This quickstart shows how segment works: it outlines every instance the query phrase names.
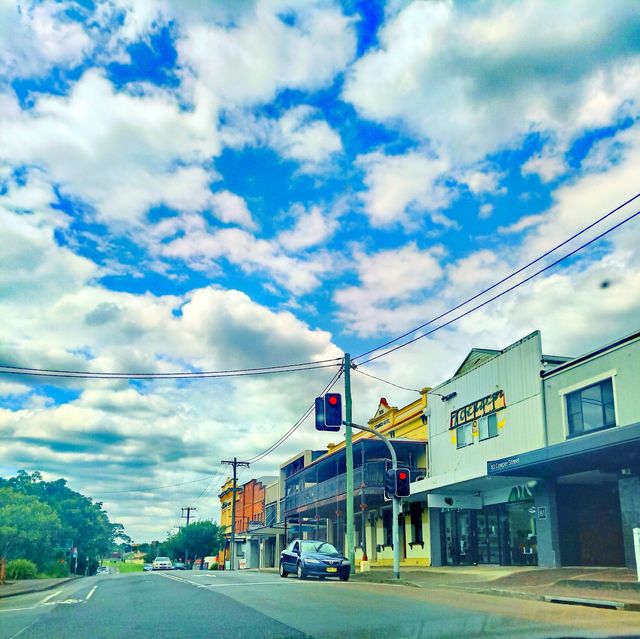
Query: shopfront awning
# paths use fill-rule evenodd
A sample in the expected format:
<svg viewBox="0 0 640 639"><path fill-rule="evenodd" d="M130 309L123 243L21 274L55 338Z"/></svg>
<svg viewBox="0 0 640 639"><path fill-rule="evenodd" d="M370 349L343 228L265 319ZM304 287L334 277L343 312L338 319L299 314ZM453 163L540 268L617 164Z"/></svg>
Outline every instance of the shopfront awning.
<svg viewBox="0 0 640 639"><path fill-rule="evenodd" d="M628 425L620 426L574 438L557 444L497 460L487 462L487 475L492 476L551 478L593 470L618 473L622 467L638 467L640 456L640 422Z"/></svg>

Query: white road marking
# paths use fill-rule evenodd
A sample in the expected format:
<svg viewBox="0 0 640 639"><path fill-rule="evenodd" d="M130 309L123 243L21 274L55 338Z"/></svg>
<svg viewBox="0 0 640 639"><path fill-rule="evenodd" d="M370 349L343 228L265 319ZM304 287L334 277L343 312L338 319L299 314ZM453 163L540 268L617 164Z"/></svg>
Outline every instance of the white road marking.
<svg viewBox="0 0 640 639"><path fill-rule="evenodd" d="M279 582L275 581L259 582L252 582L217 584L193 584L199 588L220 588L238 586L270 585L281 584L283 585L288 583L292 584L296 582L292 581L287 581L289 582L283 580Z"/></svg>
<svg viewBox="0 0 640 639"><path fill-rule="evenodd" d="M84 601L85 603L91 598L98 586L94 586L90 592L89 592Z"/></svg>
<svg viewBox="0 0 640 639"><path fill-rule="evenodd" d="M55 596L61 592L60 590L58 591L56 591L50 594L40 601L38 605L42 605Z"/></svg>

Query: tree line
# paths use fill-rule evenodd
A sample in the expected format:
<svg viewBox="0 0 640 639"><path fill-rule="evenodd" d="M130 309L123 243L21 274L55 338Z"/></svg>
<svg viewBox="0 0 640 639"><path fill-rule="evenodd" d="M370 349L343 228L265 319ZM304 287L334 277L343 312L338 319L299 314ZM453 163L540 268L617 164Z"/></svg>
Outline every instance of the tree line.
<svg viewBox="0 0 640 639"><path fill-rule="evenodd" d="M0 558L5 560L26 559L35 563L40 573L52 576L66 576L70 569L78 574L92 574L102 557L113 550L117 540L130 541L121 524L111 523L101 503L72 490L67 485L66 480L44 481L40 472L29 473L21 469L16 476L6 479L0 477ZM72 548L77 549L77 564L72 552Z"/></svg>
<svg viewBox="0 0 640 639"><path fill-rule="evenodd" d="M217 555L225 542L223 528L214 522L205 520L181 528L176 534L169 534L164 542L157 541L140 545L138 549L146 552L145 561L151 563L156 556L166 556L176 561L191 562L197 559L204 559L204 557Z"/></svg>

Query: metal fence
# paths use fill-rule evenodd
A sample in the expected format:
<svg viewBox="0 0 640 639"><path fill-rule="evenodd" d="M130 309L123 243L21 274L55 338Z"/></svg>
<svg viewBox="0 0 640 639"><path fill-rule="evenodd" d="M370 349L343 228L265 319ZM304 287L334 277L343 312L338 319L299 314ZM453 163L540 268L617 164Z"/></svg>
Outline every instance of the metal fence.
<svg viewBox="0 0 640 639"><path fill-rule="evenodd" d="M306 488L296 493L286 496L285 501L285 513L305 505L309 505L322 500L344 496L346 484L346 472L332 478ZM365 462L364 466L354 467L354 486L357 490L363 483L367 489L378 488L382 494L386 471L389 466L385 461L373 461ZM409 469L412 482L426 476L426 468L413 467Z"/></svg>

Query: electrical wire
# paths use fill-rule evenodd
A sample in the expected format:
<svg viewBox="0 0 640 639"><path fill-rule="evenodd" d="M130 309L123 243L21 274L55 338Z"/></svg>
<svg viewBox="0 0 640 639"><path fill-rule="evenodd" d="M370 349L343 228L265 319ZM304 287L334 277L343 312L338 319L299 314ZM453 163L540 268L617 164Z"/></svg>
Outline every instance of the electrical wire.
<svg viewBox="0 0 640 639"><path fill-rule="evenodd" d="M470 314L510 292L577 253L600 239L634 218L640 215L640 210L636 212L583 244L560 258L540 269L531 275L461 314L429 331L418 336L359 363L361 365L374 361L428 336ZM428 324L436 320L432 320Z"/></svg>
<svg viewBox="0 0 640 639"><path fill-rule="evenodd" d="M403 390L415 392L420 394L421 392L420 390L406 387L396 384L392 382L362 371L359 367L354 367L351 369L360 374L382 382L395 387Z"/></svg>
<svg viewBox="0 0 640 639"><path fill-rule="evenodd" d="M98 496L116 494L132 493L143 492L151 492L167 488L172 488L214 479L217 475L209 476L190 481L166 485L124 490L100 492Z"/></svg>
<svg viewBox="0 0 640 639"><path fill-rule="evenodd" d="M297 421L275 442L265 450L246 461L252 464L262 459L274 451L295 432L315 409L315 400ZM342 366L325 387L317 396L321 396L330 390L338 382L343 372Z"/></svg>
<svg viewBox="0 0 640 639"><path fill-rule="evenodd" d="M353 361L371 354L399 341L404 338L448 315L478 298L502 284L542 260L549 255L597 225L624 207L640 197L640 193L638 193L627 200L562 242L521 267L507 276L443 313L420 325L390 340L352 358Z"/></svg>
<svg viewBox="0 0 640 639"><path fill-rule="evenodd" d="M107 373L48 369L41 369L20 367L5 365L0 365L0 373L18 375L57 378L104 379L129 379L133 380L178 379L223 378L283 373L329 368L337 366L341 358L336 358L329 360L320 360L315 363L306 363L259 368L249 369L240 369L225 371L185 372L179 373L119 373L105 372Z"/></svg>

